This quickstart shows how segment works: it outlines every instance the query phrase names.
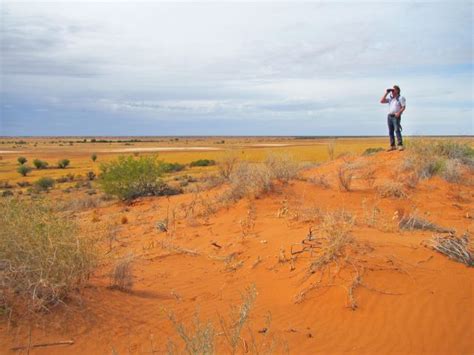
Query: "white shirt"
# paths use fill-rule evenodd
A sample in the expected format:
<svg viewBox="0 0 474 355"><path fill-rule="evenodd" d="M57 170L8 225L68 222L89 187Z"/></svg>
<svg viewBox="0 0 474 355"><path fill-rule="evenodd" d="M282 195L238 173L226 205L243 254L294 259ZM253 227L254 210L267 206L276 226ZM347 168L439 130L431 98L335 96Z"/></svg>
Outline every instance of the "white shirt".
<svg viewBox="0 0 474 355"><path fill-rule="evenodd" d="M403 96L399 96L398 99L393 97L391 94L387 99L389 106L389 114L395 114L395 113L400 111L402 107L405 107L406 105L406 100Z"/></svg>

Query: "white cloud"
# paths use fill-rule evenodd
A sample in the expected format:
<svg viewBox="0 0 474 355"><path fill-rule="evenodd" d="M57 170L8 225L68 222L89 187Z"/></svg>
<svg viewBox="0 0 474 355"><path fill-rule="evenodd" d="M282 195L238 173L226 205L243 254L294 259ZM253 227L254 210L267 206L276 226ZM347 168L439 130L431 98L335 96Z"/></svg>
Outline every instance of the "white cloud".
<svg viewBox="0 0 474 355"><path fill-rule="evenodd" d="M388 2L376 5L366 2L329 3L316 1L312 3L198 3L138 2L41 2L3 1L1 34L2 84L1 90L5 105L18 106L23 102L63 113L66 121L84 109L100 118L101 112L123 112L158 121L166 121L171 115L215 119L270 119L291 120L302 116L333 120L345 128L355 115L372 121L385 113L378 100L384 88L395 83L400 84L409 104L406 115L431 116L441 128L447 115L457 115L457 123L472 134L472 69L465 65L472 62L472 3ZM10 115L12 111L4 109L1 116Z"/></svg>

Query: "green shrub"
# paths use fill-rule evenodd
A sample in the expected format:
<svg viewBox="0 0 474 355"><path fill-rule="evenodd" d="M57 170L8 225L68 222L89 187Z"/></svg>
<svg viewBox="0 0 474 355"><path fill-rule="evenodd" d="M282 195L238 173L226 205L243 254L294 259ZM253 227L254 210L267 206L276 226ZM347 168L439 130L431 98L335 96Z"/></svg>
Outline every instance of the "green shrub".
<svg viewBox="0 0 474 355"><path fill-rule="evenodd" d="M41 178L37 180L34 184L37 189L41 191L47 191L54 186L55 182L55 181L53 178L49 177L41 177Z"/></svg>
<svg viewBox="0 0 474 355"><path fill-rule="evenodd" d="M35 159L33 162L33 165L38 169L46 169L48 167L48 163L45 161L43 161L39 159Z"/></svg>
<svg viewBox="0 0 474 355"><path fill-rule="evenodd" d="M94 153L91 155L91 159L94 163L97 159L97 155L98 154Z"/></svg>
<svg viewBox="0 0 474 355"><path fill-rule="evenodd" d="M40 201L28 201L9 198L0 201L0 245L1 275L0 292L3 296L5 304L14 306L21 300L25 301L30 310L40 310L66 300L69 293L74 290L88 278L96 262L95 244L91 239L78 237L78 228L68 217L54 213L51 207Z"/></svg>
<svg viewBox="0 0 474 355"><path fill-rule="evenodd" d="M200 159L195 161L194 161L190 163L191 168L192 167L199 166L210 166L215 165L215 161L214 160L204 159Z"/></svg>
<svg viewBox="0 0 474 355"><path fill-rule="evenodd" d="M18 158L17 160L20 165L22 165L26 163L27 161L28 160L24 157L18 157Z"/></svg>
<svg viewBox="0 0 474 355"><path fill-rule="evenodd" d="M177 163L168 163L162 162L163 172L169 173L172 172L178 172L184 170L185 166L185 165Z"/></svg>
<svg viewBox="0 0 474 355"><path fill-rule="evenodd" d="M20 165L17 169L17 172L21 174L23 176L25 176L32 171L32 168L28 166L23 164L24 165Z"/></svg>
<svg viewBox="0 0 474 355"><path fill-rule="evenodd" d="M162 181L161 177L165 171L163 162L151 156L142 156L138 158L120 156L115 160L108 163L101 164L101 173L99 177L99 183L105 193L116 196L124 200L131 200L141 196L152 195L162 195L167 193L168 186Z"/></svg>
<svg viewBox="0 0 474 355"><path fill-rule="evenodd" d="M69 167L70 162L71 161L67 159L63 159L58 162L58 167L62 169L65 169L68 165Z"/></svg>

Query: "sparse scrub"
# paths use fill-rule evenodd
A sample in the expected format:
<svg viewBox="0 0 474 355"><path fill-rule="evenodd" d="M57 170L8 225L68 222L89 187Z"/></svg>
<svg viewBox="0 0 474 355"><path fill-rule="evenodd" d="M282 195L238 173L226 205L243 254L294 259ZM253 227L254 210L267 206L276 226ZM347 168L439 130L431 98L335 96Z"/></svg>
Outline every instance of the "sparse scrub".
<svg viewBox="0 0 474 355"><path fill-rule="evenodd" d="M41 169L46 169L48 167L48 163L39 159L35 159L34 161L33 159L33 164L38 170Z"/></svg>
<svg viewBox="0 0 474 355"><path fill-rule="evenodd" d="M34 185L37 190L42 191L47 191L53 187L55 183L55 180L50 177L41 177L41 178L36 181L35 181Z"/></svg>
<svg viewBox="0 0 474 355"><path fill-rule="evenodd" d="M18 157L17 160L20 165L22 165L26 163L27 161L28 160L24 157Z"/></svg>
<svg viewBox="0 0 474 355"><path fill-rule="evenodd" d="M133 255L129 255L118 261L116 264L115 264L110 276L110 288L117 289L121 291L128 292L132 290L134 282L133 267L134 257Z"/></svg>
<svg viewBox="0 0 474 355"><path fill-rule="evenodd" d="M343 255L346 247L353 242L353 238L350 234L354 224L355 220L353 216L343 210L332 213L328 213L323 216L321 224L319 228L319 234L317 237L322 243L321 251L312 262L310 266L310 272L313 273L318 270L319 270Z"/></svg>
<svg viewBox="0 0 474 355"><path fill-rule="evenodd" d="M462 163L457 159L448 159L445 164L444 170L441 173L441 177L447 181L450 182L454 183L458 183L461 179L462 169Z"/></svg>
<svg viewBox="0 0 474 355"><path fill-rule="evenodd" d="M309 182L322 187L325 189L327 189L331 187L326 175L322 174L318 175L317 175L309 179Z"/></svg>
<svg viewBox="0 0 474 355"><path fill-rule="evenodd" d="M236 166L237 166L240 160L236 152L230 151L226 152L224 156L218 161L218 169L221 176L226 179L229 179Z"/></svg>
<svg viewBox="0 0 474 355"><path fill-rule="evenodd" d="M245 162L241 162L233 171L230 177L230 190L227 195L231 200L237 200L243 197L258 197L262 194L270 191L273 189L272 178L273 177L270 171L264 165Z"/></svg>
<svg viewBox="0 0 474 355"><path fill-rule="evenodd" d="M108 163L102 163L101 168L102 173L99 178L99 183L104 191L108 194L116 196L123 200L132 200L140 196L153 195L161 195L172 194L173 191L165 184L161 178L165 170L162 161L156 159L156 157L148 156L142 156L138 158L128 157L121 156L117 159Z"/></svg>
<svg viewBox="0 0 474 355"><path fill-rule="evenodd" d="M287 154L276 154L268 154L266 158L264 163L269 170L273 177L282 182L287 183L296 176L299 170L299 166L298 162L294 160L294 158Z"/></svg>
<svg viewBox="0 0 474 355"><path fill-rule="evenodd" d="M217 163L213 160L205 159L200 159L195 161L194 161L190 163L190 166L192 167L201 166L199 167L207 166L211 166L216 164Z"/></svg>
<svg viewBox="0 0 474 355"><path fill-rule="evenodd" d="M454 182L458 181L461 175L462 165L470 167L474 166L474 149L467 144L462 144L457 142L441 140L439 141L415 141L409 145L408 154L404 161L402 168L405 170L413 170L420 178L425 179L429 178L435 175L439 175L449 181Z"/></svg>
<svg viewBox="0 0 474 355"><path fill-rule="evenodd" d="M258 344L250 327L249 320L257 295L257 291L254 284L245 290L241 297L242 302L240 306L235 306L231 308L231 314L227 317L220 316L220 326L225 342L222 346L226 345L227 352L231 354L239 353L239 351L245 352L249 352L248 345L250 344L255 353L259 353L258 348ZM177 321L175 315L170 312L168 316L175 328L178 334L184 343L184 352L188 354L215 354L220 344L216 339L216 328L212 322L202 322L196 312L193 318L193 328L186 328L184 324ZM168 353L177 353L177 347L174 343L170 341L168 347ZM248 329L249 333L249 339L245 342L243 333L244 329ZM225 349L219 349L222 354ZM268 328L271 325L267 324Z"/></svg>
<svg viewBox="0 0 474 355"><path fill-rule="evenodd" d="M423 218L419 217L416 211L406 215L400 216L399 225L400 230L427 230L436 232L441 233L452 233L456 232L452 229L439 226Z"/></svg>
<svg viewBox="0 0 474 355"><path fill-rule="evenodd" d="M163 167L163 171L166 173L174 172L178 172L183 170L185 169L185 165L177 163L164 163L166 162L162 163Z"/></svg>
<svg viewBox="0 0 474 355"><path fill-rule="evenodd" d="M466 264L467 266L474 267L474 249L469 235L466 234L460 237L456 237L455 235L444 236L438 235L433 236L428 242L427 245L433 249L449 257L449 258L458 262Z"/></svg>
<svg viewBox="0 0 474 355"><path fill-rule="evenodd" d="M17 171L20 175L24 176L27 176L32 170L33 169L25 164L22 164L24 165L20 165L17 169Z"/></svg>
<svg viewBox="0 0 474 355"><path fill-rule="evenodd" d="M184 343L185 345L185 353L192 355L196 355L200 354L205 355L210 355L215 354L215 331L212 322L202 323L197 313L195 313L193 320L193 326L191 329L187 329L183 323L177 321L173 313L169 313L168 317L173 324L178 334ZM168 353L171 354L177 353L175 344L171 341L168 342Z"/></svg>
<svg viewBox="0 0 474 355"><path fill-rule="evenodd" d="M377 187L378 194L382 197L387 198L387 197L391 197L403 199L408 197L408 195L403 184L399 182L391 181L387 181Z"/></svg>
<svg viewBox="0 0 474 355"><path fill-rule="evenodd" d="M91 159L94 163L97 159L97 155L98 154L94 153L91 155Z"/></svg>
<svg viewBox="0 0 474 355"><path fill-rule="evenodd" d="M63 159L59 161L58 162L58 168L63 169L67 168L68 165L69 167L70 162L71 161L67 159Z"/></svg>
<svg viewBox="0 0 474 355"><path fill-rule="evenodd" d="M338 173L337 175L340 189L344 191L351 191L351 188L353 176L352 167L347 163L343 163L338 169Z"/></svg>
<svg viewBox="0 0 474 355"><path fill-rule="evenodd" d="M0 243L1 279L0 289L8 303L15 304L21 300L27 304L29 310L36 310L45 309L60 302L65 301L69 293L86 281L95 265L96 257L93 239L80 237L78 228L71 220L56 213L41 201L26 201L15 199L0 200Z"/></svg>

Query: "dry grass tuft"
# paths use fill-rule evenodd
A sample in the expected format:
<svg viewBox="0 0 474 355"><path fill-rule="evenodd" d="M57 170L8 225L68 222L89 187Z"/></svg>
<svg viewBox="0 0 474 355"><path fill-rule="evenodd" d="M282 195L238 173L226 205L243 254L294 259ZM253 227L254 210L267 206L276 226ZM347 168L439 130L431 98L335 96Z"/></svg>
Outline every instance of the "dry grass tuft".
<svg viewBox="0 0 474 355"><path fill-rule="evenodd" d="M474 150L470 145L448 140L443 140L435 141L431 140L427 141L421 140L417 140L409 144L406 157L402 166L402 170L414 172L419 178L424 179L430 178L435 175L438 175L450 182L458 182L461 178L463 167L472 168L474 165Z"/></svg>
<svg viewBox="0 0 474 355"><path fill-rule="evenodd" d="M228 180L236 167L240 161L239 154L235 151L229 151L224 154L224 156L218 161L217 165L220 176L227 180Z"/></svg>
<svg viewBox="0 0 474 355"><path fill-rule="evenodd" d="M296 177L300 168L299 164L291 155L287 154L280 154L272 153L267 155L264 164L268 169L272 176L274 178L282 182L287 183L292 179Z"/></svg>
<svg viewBox="0 0 474 355"><path fill-rule="evenodd" d="M272 174L266 166L261 164L254 164L246 162L240 162L230 176L230 189L222 198L233 201L236 201L244 197L257 198L263 194L272 191L273 187L272 178Z"/></svg>
<svg viewBox="0 0 474 355"><path fill-rule="evenodd" d="M310 178L308 181L313 184L320 186L325 189L329 189L331 187L326 175L322 174L321 174Z"/></svg>
<svg viewBox="0 0 474 355"><path fill-rule="evenodd" d="M378 186L377 189L379 195L384 198L390 197L402 199L407 198L408 196L403 183L392 181L388 181Z"/></svg>
<svg viewBox="0 0 474 355"><path fill-rule="evenodd" d="M418 216L419 215L415 212L407 215L401 216L399 223L399 228L402 230L427 230L436 232L441 233L452 233L456 232L452 229L442 227L431 222Z"/></svg>
<svg viewBox="0 0 474 355"><path fill-rule="evenodd" d="M343 255L347 246L353 242L353 239L350 232L355 222L355 217L344 211L335 211L337 212L325 214L322 218L322 222L318 229L319 233L317 238L321 245L318 253L310 265L310 272L313 273L319 270Z"/></svg>
<svg viewBox="0 0 474 355"><path fill-rule="evenodd" d="M115 289L126 292L130 292L132 289L134 284L133 265L134 259L135 259L133 255L128 255L116 263L110 275L110 288Z"/></svg>
<svg viewBox="0 0 474 355"><path fill-rule="evenodd" d="M179 352L176 345L170 340L168 343L168 354L183 353L208 355L215 354L215 331L212 323L208 322L202 323L197 312L195 313L193 319L193 328L187 329L183 323L177 321L175 316L173 313L169 313L168 317L173 324L178 334L184 343L185 347L183 352Z"/></svg>
<svg viewBox="0 0 474 355"><path fill-rule="evenodd" d="M250 316L256 300L257 294L256 286L252 285L245 290L241 295L241 304L231 308L231 313L227 317L219 316L221 332L216 334L217 327L210 321L202 322L199 318L198 312L194 314L192 327L186 327L183 323L178 321L173 313L167 314L183 343L182 350L175 343L169 340L168 345L168 354L184 353L193 354L204 354L227 353L231 354L244 353L251 353L255 354L264 353L273 353L279 345L284 349L287 349L287 344L278 344L277 340L269 334L270 332L271 315L267 314L265 318L265 327L259 330L259 338L263 336L263 340L256 339L256 332L252 330L250 323ZM216 335L223 336L219 340ZM280 353L285 352L280 349Z"/></svg>
<svg viewBox="0 0 474 355"><path fill-rule="evenodd" d="M54 305L63 302L71 292L86 281L95 266L97 258L94 239L80 235L80 231L77 225L71 220L56 212L44 201L28 201L8 198L0 201L0 292L7 303L16 303L21 300L30 311L45 310Z"/></svg>
<svg viewBox="0 0 474 355"><path fill-rule="evenodd" d="M433 236L427 243L427 247L428 246L437 251L449 257L449 258L458 262L466 264L467 266L474 267L474 248L471 240L469 235L465 234L459 238L454 235L445 236L437 235Z"/></svg>

